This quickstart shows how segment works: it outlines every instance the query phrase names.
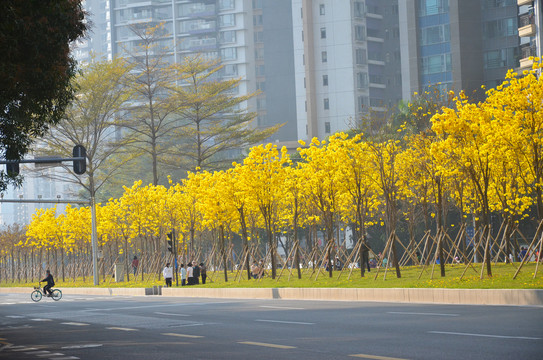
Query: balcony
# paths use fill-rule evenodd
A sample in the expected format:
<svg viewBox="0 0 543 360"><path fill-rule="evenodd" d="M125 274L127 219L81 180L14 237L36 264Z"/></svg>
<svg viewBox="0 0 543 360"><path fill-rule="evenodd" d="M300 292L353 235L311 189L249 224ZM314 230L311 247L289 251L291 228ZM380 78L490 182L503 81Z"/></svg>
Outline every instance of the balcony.
<svg viewBox="0 0 543 360"><path fill-rule="evenodd" d="M517 0L517 5L520 6L525 5L529 5L533 3L533 0Z"/></svg>
<svg viewBox="0 0 543 360"><path fill-rule="evenodd" d="M529 59L532 57L538 56L537 55L536 45L528 45L526 46L522 46L520 49L521 53L520 57L519 64L520 69L524 69L531 68L533 64L533 59Z"/></svg>
<svg viewBox="0 0 543 360"><path fill-rule="evenodd" d="M520 16L519 17L519 27L518 32L520 37L527 37L534 36L536 32L535 19L534 14L532 13L528 13Z"/></svg>

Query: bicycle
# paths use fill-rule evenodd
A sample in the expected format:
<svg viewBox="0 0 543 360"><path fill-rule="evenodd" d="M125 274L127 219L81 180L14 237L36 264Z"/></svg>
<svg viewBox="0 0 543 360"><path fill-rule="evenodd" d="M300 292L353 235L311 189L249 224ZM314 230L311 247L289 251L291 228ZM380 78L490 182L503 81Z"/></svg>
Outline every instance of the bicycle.
<svg viewBox="0 0 543 360"><path fill-rule="evenodd" d="M39 302L42 298L44 296L43 289L38 285L39 286L34 286L34 291L32 291L31 296L32 301L37 302ZM55 301L57 301L61 299L62 298L62 294L61 290L57 289L51 289L52 292L50 297Z"/></svg>

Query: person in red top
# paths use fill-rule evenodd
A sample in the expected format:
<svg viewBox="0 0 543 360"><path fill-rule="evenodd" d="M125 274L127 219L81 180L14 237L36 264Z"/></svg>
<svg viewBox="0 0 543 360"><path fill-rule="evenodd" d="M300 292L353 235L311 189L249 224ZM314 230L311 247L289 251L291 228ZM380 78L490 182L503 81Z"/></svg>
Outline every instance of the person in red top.
<svg viewBox="0 0 543 360"><path fill-rule="evenodd" d="M138 256L134 256L132 263L133 273L135 277L137 270L137 269L139 265L139 261L137 257Z"/></svg>

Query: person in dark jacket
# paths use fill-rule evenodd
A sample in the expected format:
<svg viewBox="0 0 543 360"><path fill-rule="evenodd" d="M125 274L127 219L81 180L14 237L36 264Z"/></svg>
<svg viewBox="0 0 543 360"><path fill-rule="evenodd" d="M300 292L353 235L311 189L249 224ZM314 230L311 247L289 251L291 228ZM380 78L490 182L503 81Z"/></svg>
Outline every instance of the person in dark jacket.
<svg viewBox="0 0 543 360"><path fill-rule="evenodd" d="M197 285L199 284L200 271L200 268L198 264L199 263L196 263L193 269L194 283L192 284Z"/></svg>
<svg viewBox="0 0 543 360"><path fill-rule="evenodd" d="M50 270L46 270L46 272L47 276L42 280L39 282L44 282L48 283L42 288L47 297L48 296L50 297L52 294L51 288L56 285L55 284L54 279L50 272Z"/></svg>
<svg viewBox="0 0 543 360"><path fill-rule="evenodd" d="M206 284L207 272L206 265L205 267L204 263L200 263L200 273L202 280L202 284Z"/></svg>

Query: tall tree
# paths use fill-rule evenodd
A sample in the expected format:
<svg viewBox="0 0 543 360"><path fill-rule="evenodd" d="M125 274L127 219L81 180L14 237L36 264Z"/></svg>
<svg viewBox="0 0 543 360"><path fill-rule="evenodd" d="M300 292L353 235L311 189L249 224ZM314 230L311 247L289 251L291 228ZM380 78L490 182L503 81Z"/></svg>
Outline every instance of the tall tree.
<svg viewBox="0 0 543 360"><path fill-rule="evenodd" d="M162 42L166 34L163 24L153 25L148 23L134 25L131 29L138 40L138 45L124 50L128 53L127 61L131 64L133 76L127 84L134 90L135 98L129 113L123 118L122 126L127 129L133 138L131 145L135 155L149 155L152 166L152 181L156 186L162 177L166 178L159 168L163 156L168 153L172 134L181 124L173 113L175 109L179 106L173 98L170 89L175 85L175 73L167 58L167 49L162 46Z"/></svg>
<svg viewBox="0 0 543 360"><path fill-rule="evenodd" d="M70 43L83 36L87 29L80 0L58 0L53 2L37 0L26 1L22 0L3 0L0 15L0 98L0 155L9 160L19 160L27 153L34 137L43 136L50 125L57 123L62 117L67 106L73 98L74 89L70 83L76 72L76 62L70 55ZM13 181L2 171L0 175L0 191L4 191L8 183Z"/></svg>
<svg viewBox="0 0 543 360"><path fill-rule="evenodd" d="M192 171L199 169L213 170L223 168L234 160L239 160L242 154L241 150L247 147L261 142L276 132L280 125L263 129L256 129L252 123L257 114L247 110L246 103L257 93L236 96L241 79L219 79L219 73L222 68L217 61L206 60L201 56L185 57L182 64L178 64L177 69L179 76L182 80L176 88L179 107L176 112L186 124L176 135L183 140L175 144L169 161L172 165ZM232 154L226 154L230 151L237 151L238 155L232 159Z"/></svg>
<svg viewBox="0 0 543 360"><path fill-rule="evenodd" d="M118 133L118 119L122 114L132 94L129 88L123 86L127 75L131 68L123 59L114 59L113 61L93 62L84 68L74 82L78 90L77 95L72 104L68 109L65 116L52 130L49 136L43 139L46 147L36 150L40 153L71 156L74 145L79 144L83 145L87 151L87 176L76 175L72 170L70 165L62 165L68 173L54 173L53 178L60 180L75 183L86 189L90 197L95 196L97 191L114 176L131 157L126 148L131 141L130 137L121 137Z"/></svg>

